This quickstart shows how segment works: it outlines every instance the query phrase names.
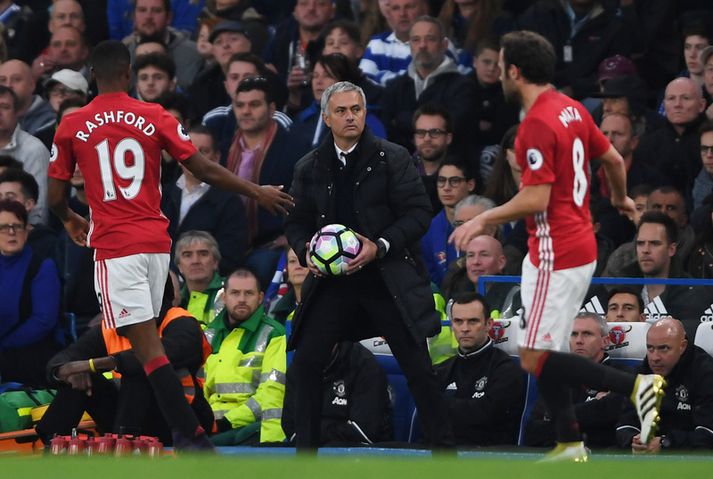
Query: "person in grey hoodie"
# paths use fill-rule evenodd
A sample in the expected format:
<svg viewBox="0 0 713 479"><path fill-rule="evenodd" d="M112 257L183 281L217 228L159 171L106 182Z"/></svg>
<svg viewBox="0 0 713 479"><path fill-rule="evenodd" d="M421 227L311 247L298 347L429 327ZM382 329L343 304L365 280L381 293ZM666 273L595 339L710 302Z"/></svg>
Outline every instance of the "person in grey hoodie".
<svg viewBox="0 0 713 479"><path fill-rule="evenodd" d="M474 81L460 73L455 62L446 55L448 43L443 26L438 19L428 16L422 16L417 19L411 28L409 42L412 59L406 72L387 83L386 92L383 96L382 120L386 126L389 139L404 146L413 152L412 116L417 109L426 103L436 103L446 108L452 116L454 128L453 148L458 152L463 151L468 142L468 129L472 127L475 118L474 113L476 90Z"/></svg>
<svg viewBox="0 0 713 479"><path fill-rule="evenodd" d="M129 49L133 63L137 45L149 39L160 42L166 45L169 53L176 65L176 74L178 86L186 90L202 67L203 60L196 48L196 44L183 33L169 26L172 18L171 3L163 0L136 0L134 11L134 32L126 37L122 41Z"/></svg>

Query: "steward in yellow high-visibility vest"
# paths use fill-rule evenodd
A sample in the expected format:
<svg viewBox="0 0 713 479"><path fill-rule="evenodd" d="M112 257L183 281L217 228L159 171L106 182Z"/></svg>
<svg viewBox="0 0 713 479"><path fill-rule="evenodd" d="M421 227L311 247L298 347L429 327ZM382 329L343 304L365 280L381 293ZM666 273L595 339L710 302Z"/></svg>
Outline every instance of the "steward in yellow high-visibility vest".
<svg viewBox="0 0 713 479"><path fill-rule="evenodd" d="M216 272L207 288L203 291L189 291L185 283L180 292L181 296L180 305L191 313L198 321L203 329L211 322L222 307L222 300L216 306L216 299L218 294L222 288L223 282L223 278Z"/></svg>
<svg viewBox="0 0 713 479"><path fill-rule="evenodd" d="M213 350L205 364L206 379L204 392L214 412L218 434L211 439L217 445L233 445L255 442L259 430L259 442L281 442L285 438L281 425L282 412L286 378L286 342L284 326L267 316L261 304L263 295L258 289L256 277L247 270L237 270L225 282L225 308L205 330Z"/></svg>

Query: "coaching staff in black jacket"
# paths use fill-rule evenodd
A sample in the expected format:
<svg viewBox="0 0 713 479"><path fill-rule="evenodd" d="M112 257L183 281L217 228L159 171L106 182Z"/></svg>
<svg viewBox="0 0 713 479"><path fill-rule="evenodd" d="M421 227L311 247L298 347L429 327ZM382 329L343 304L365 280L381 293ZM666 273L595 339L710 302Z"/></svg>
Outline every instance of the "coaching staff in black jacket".
<svg viewBox="0 0 713 479"><path fill-rule="evenodd" d="M322 116L331 132L320 146L301 159L296 165L291 192L296 206L286 220L285 230L290 245L312 273L303 285L303 301L296 311L288 349L297 348L293 364L298 384L295 396L298 414L295 422L296 444L299 449L316 448L320 442L322 376L335 344L344 339L356 340L379 335L385 337L409 382L428 440L437 447L452 446L453 439L444 401L438 390L438 382L430 362L424 338L440 331L440 322L435 309L427 273L414 248L430 224L430 201L407 151L400 146L375 138L365 127L365 98L362 89L348 82L339 82L327 89L322 96ZM318 277L319 273L307 256L307 244L318 229L331 223L340 223L353 229L364 243L361 252L350 265L346 276L334 278Z"/></svg>
<svg viewBox="0 0 713 479"><path fill-rule="evenodd" d="M337 447L344 447L390 441L393 435L392 411L386 374L372 353L359 343L348 341L342 341L335 346L330 362L324 373L324 385L322 395L323 404L321 428L321 444ZM282 427L288 439L292 438L295 419L298 413L294 407L294 391L296 386L293 368L289 368L287 374L282 420Z"/></svg>
<svg viewBox="0 0 713 479"><path fill-rule="evenodd" d="M639 438L639 422L635 412L628 406L623 410L617 432L617 438L620 447L626 448L631 447L633 453L656 453L670 449L713 449L713 359L702 349L692 344L686 339L683 326L677 319L667 318L657 322L647 331L647 356L639 372L661 374L667 381L666 393L661 404L658 434L647 444L642 444Z"/></svg>
<svg viewBox="0 0 713 479"><path fill-rule="evenodd" d="M524 379L522 371L504 351L496 348L488 334L492 324L490 308L484 297L476 293L459 293L449 304L447 310L458 345L458 354L435 367L444 390L457 444L466 446L513 445L517 444L517 434L524 403Z"/></svg>

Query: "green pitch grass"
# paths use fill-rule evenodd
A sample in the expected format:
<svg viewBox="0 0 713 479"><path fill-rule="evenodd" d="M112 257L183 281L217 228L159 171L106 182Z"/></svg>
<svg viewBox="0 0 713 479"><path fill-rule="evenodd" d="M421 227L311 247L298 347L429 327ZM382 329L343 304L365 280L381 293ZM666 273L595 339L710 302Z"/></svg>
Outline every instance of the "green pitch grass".
<svg viewBox="0 0 713 479"><path fill-rule="evenodd" d="M253 457L242 455L186 456L155 459L141 458L17 456L0 458L0 469L3 478L132 479L227 478L256 479L372 479L378 478L433 479L588 479L679 478L704 479L712 476L713 456L671 456L667 457L595 456L586 464L535 464L540 455L504 454L475 456L454 458L406 457L402 456L364 457L353 456L308 458L284 456L267 456Z"/></svg>

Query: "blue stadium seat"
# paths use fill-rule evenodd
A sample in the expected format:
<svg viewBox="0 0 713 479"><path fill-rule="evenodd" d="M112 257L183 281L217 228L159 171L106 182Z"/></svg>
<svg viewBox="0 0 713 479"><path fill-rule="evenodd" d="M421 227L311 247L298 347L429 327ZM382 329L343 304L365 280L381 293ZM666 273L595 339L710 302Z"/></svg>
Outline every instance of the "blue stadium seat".
<svg viewBox="0 0 713 479"><path fill-rule="evenodd" d="M393 410L394 441L403 442L415 442L417 434L412 432L412 423L415 423L414 417L415 413L415 403L408 387L407 381L401 370L388 345L384 339L380 337L361 340L361 344L373 353L379 363L386 373L389 386L389 392Z"/></svg>

